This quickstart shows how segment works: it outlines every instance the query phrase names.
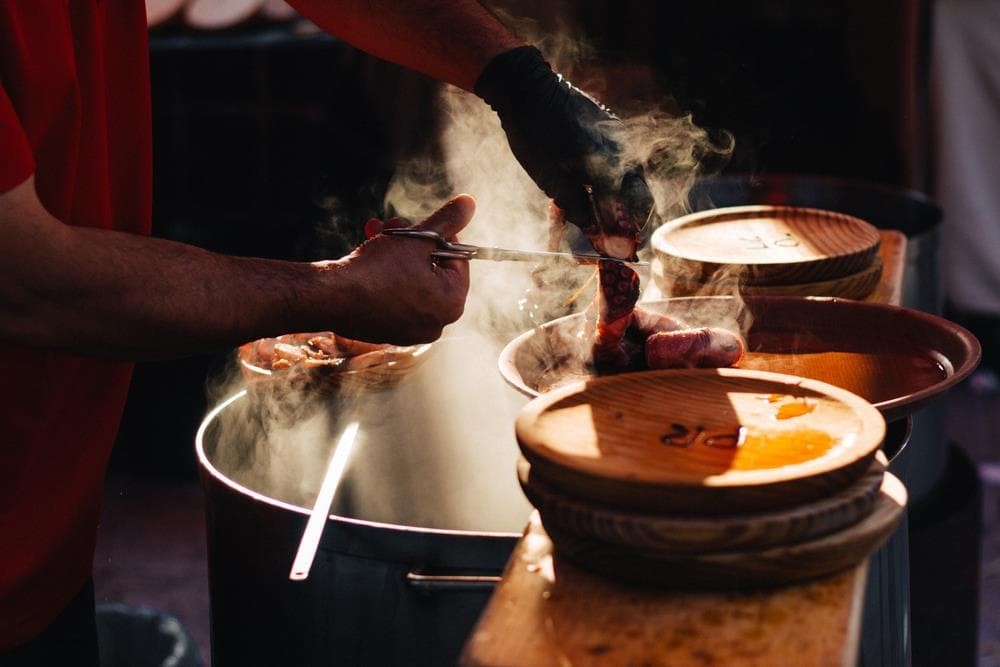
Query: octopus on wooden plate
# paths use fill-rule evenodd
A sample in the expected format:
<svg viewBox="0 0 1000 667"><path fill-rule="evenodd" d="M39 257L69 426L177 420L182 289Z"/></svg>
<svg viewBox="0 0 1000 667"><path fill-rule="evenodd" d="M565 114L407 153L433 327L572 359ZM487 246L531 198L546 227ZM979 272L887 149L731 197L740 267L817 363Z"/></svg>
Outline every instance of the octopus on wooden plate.
<svg viewBox="0 0 1000 667"><path fill-rule="evenodd" d="M354 340L327 331L321 332L287 334L256 340L240 346L237 353L244 376L252 383L267 379L271 385L285 380L289 389L319 390L336 388L347 378L358 378L372 385L389 385L399 379L403 373L420 362L430 345L409 346L405 347Z"/></svg>

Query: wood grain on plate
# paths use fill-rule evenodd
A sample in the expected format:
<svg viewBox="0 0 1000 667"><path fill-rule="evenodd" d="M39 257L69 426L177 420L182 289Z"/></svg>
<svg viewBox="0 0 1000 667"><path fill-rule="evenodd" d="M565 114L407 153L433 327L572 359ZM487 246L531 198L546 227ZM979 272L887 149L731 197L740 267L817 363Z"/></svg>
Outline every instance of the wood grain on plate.
<svg viewBox="0 0 1000 667"><path fill-rule="evenodd" d="M845 570L863 561L880 546L895 528L903 514L907 499L906 487L894 476L886 471L873 511L859 521L833 533L805 541L753 550L689 554L679 554L615 544L573 534L554 526L546 525L546 530L556 547L556 557L569 559L580 566L607 577L637 584L696 590L744 589L784 585L810 580Z"/></svg>
<svg viewBox="0 0 1000 667"><path fill-rule="evenodd" d="M668 273L706 284L717 274L736 276L745 285L784 285L822 281L854 274L867 268L877 253L880 240L878 229L858 218L826 210L783 206L756 205L714 209L680 217L661 226L651 236L651 248Z"/></svg>
<svg viewBox="0 0 1000 667"><path fill-rule="evenodd" d="M553 558L552 545L537 516L533 515L525 534L515 548L502 579L468 640L459 663L465 667L547 667L570 664L574 667L604 667L608 665L667 665L675 667L806 665L818 667L842 667L856 664L863 597L867 575L866 562L839 574L794 586L762 591L690 593L624 585L590 573L564 561Z"/></svg>
<svg viewBox="0 0 1000 667"><path fill-rule="evenodd" d="M689 514L730 514L758 511L812 500L847 486L867 470L885 435L885 422L869 403L846 391L817 381L764 372L735 369L685 369L626 374L593 380L556 390L533 400L519 414L515 427L519 448L538 474L561 492L600 503L646 511Z"/></svg>
<svg viewBox="0 0 1000 667"><path fill-rule="evenodd" d="M597 504L588 499L568 496L557 491L531 470L530 464L522 458L518 464L518 477L526 496L540 514L544 525L573 535L636 549L642 552L673 554L693 554L752 549L795 543L828 534L857 522L872 512L887 467L881 455L858 480L841 491L808 503L763 513L701 517L655 514L621 510Z"/></svg>
<svg viewBox="0 0 1000 667"><path fill-rule="evenodd" d="M879 284L883 270L882 260L876 256L867 267L858 272L841 277L822 281L793 284L778 284L762 286L751 285L744 283L735 275L727 277L716 277L710 282L703 282L688 280L671 274L665 269L662 261L657 259L652 262L651 269L652 278L663 294L674 296L719 295L731 295L740 294L758 296L828 296L852 299L863 299L869 296Z"/></svg>

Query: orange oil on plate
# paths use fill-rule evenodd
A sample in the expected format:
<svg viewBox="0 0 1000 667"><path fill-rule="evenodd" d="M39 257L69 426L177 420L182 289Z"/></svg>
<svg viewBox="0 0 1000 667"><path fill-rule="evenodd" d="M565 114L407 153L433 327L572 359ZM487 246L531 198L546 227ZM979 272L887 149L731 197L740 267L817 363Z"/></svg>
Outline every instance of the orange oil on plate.
<svg viewBox="0 0 1000 667"><path fill-rule="evenodd" d="M732 470L748 470L767 469L797 464L820 458L828 453L837 444L838 439L824 431L807 428L765 432L748 434L742 446L738 448L734 457L728 467Z"/></svg>

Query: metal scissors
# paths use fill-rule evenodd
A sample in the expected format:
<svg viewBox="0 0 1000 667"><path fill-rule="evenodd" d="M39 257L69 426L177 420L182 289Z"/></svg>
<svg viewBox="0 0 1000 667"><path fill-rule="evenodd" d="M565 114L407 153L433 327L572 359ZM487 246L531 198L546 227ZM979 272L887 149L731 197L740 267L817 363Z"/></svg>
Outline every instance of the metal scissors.
<svg viewBox="0 0 1000 667"><path fill-rule="evenodd" d="M394 228L383 230L381 234L409 238L429 239L435 242L437 249L430 254L434 257L445 259L540 262L568 262L587 265L594 265L604 259L640 268L647 267L649 262L633 262L594 255L544 251L532 251L480 246L448 241L436 231Z"/></svg>

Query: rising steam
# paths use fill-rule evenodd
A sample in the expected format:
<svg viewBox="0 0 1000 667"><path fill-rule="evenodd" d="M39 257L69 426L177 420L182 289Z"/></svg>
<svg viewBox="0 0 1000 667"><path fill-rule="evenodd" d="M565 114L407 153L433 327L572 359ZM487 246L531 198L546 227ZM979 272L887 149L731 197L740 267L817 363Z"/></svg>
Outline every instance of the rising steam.
<svg viewBox="0 0 1000 667"><path fill-rule="evenodd" d="M564 275L546 274L541 282L529 264L474 262L465 314L435 345L429 360L395 390L374 392L344 386L338 396L325 398L307 410L289 405L294 393L268 397L269 404L252 406L249 400L225 417L225 430L215 436L211 455L218 468L254 490L303 506L311 505L341 425L359 418L361 427L355 454L333 511L371 520L444 528L520 532L529 508L516 485L513 419L526 400L505 384L496 369L496 359L503 345L521 331L545 319L587 306L586 296L571 304L565 299L592 276L593 269L572 268ZM444 119L440 143L442 158L422 158L400 165L386 193L386 211L416 221L427 217L456 192L468 192L477 199L477 215L461 237L463 242L528 249L546 249L549 232L548 200L513 157L496 115L477 97L448 86L441 92L440 109ZM687 116L668 113L669 99L650 96L647 76L641 95L625 91L627 113L621 112L635 160L643 165L656 203L654 224L687 212L687 192L706 164L720 165L732 150L731 137L716 143ZM570 40L557 41L550 37L539 42L560 71L570 72L587 49ZM610 87L596 67L578 85L597 94ZM541 295L554 292L564 311L536 310ZM736 314L719 314L720 319L734 319Z"/></svg>

